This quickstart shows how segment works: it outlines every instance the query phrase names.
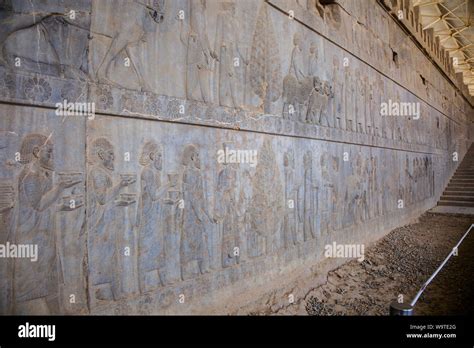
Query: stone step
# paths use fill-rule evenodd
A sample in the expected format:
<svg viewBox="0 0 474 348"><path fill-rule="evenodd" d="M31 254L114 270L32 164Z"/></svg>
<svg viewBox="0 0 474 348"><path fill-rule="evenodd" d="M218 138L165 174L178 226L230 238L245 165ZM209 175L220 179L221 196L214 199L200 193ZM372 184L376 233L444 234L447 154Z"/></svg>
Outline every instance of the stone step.
<svg viewBox="0 0 474 348"><path fill-rule="evenodd" d="M468 191L472 191L474 187L474 184L463 184L455 183L451 183L445 188L448 189L455 188L459 188Z"/></svg>
<svg viewBox="0 0 474 348"><path fill-rule="evenodd" d="M467 196L471 196L470 193L474 192L474 187L470 188L459 188L447 187L443 193L442 196L447 195L456 195ZM447 194L445 193L448 192Z"/></svg>
<svg viewBox="0 0 474 348"><path fill-rule="evenodd" d="M474 202L455 201L444 201L444 200L438 202L438 205L443 206L459 206L470 207L474 207Z"/></svg>
<svg viewBox="0 0 474 348"><path fill-rule="evenodd" d="M470 194L470 193L474 193L474 186L466 187L465 186L463 187L449 186L449 185L445 188L444 192L453 192L453 193L457 191L458 192L464 192Z"/></svg>
<svg viewBox="0 0 474 348"><path fill-rule="evenodd" d="M462 186L454 186L448 185L445 190L446 191L460 191L464 192L469 191L474 191L474 186L468 186L470 187Z"/></svg>
<svg viewBox="0 0 474 348"><path fill-rule="evenodd" d="M467 188L464 186L454 186L448 185L448 187L444 190L447 191L459 191L463 192L470 191L474 191L474 186L472 187Z"/></svg>
<svg viewBox="0 0 474 348"><path fill-rule="evenodd" d="M474 143L464 156L463 160L456 169L454 174L451 178L438 203L439 206L468 207L474 207Z"/></svg>
<svg viewBox="0 0 474 348"><path fill-rule="evenodd" d="M460 190L459 191L453 190L446 190L443 192L443 196L470 196L474 197L474 190L470 191L466 191Z"/></svg>
<svg viewBox="0 0 474 348"><path fill-rule="evenodd" d="M460 183L470 183L474 184L474 179L462 179L452 178L450 181L450 183L455 183L453 182Z"/></svg>
<svg viewBox="0 0 474 348"><path fill-rule="evenodd" d="M439 199L442 201L460 201L473 202L474 204L474 197L462 196L444 196L444 195Z"/></svg>
<svg viewBox="0 0 474 348"><path fill-rule="evenodd" d="M474 183L472 182L460 180L453 179L447 184L464 185L469 186L474 185Z"/></svg>

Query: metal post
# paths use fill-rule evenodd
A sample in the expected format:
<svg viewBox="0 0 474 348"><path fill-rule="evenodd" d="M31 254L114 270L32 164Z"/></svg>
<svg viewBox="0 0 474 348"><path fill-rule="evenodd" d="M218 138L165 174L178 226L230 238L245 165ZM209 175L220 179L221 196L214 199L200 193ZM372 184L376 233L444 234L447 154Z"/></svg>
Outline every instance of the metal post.
<svg viewBox="0 0 474 348"><path fill-rule="evenodd" d="M390 315L393 316L412 316L413 314L413 308L410 304L404 303L400 303L396 301L393 301L390 305Z"/></svg>

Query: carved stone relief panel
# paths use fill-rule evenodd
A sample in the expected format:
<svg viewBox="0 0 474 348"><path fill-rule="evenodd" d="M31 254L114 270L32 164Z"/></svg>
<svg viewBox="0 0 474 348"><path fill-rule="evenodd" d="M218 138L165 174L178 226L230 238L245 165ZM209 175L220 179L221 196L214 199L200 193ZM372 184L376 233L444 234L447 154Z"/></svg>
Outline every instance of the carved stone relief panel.
<svg viewBox="0 0 474 348"><path fill-rule="evenodd" d="M46 2L19 0L6 3L1 21L2 30L0 32L0 49L1 53L0 64L12 70L20 69L25 71L71 79L89 80L89 72L87 54L90 31L91 0L52 2Z"/></svg>
<svg viewBox="0 0 474 348"><path fill-rule="evenodd" d="M2 106L0 122L1 136L1 171L2 177L0 186L2 191L1 212L2 231L1 236L2 244L10 250L29 250L28 254L17 253L15 257L2 259L2 270L0 311L5 314L39 314L84 313L88 312L86 291L86 274L83 266L86 261L84 220L85 204L85 177L84 172L85 120L78 118L59 119L52 111L22 107Z"/></svg>
<svg viewBox="0 0 474 348"><path fill-rule="evenodd" d="M157 122L100 116L88 124L88 216L87 227L88 237L91 311L109 311L123 301L133 301L153 294L173 292L176 296L190 290L189 285L199 283L199 293L208 293L245 283L250 274L243 271L265 261L266 267L252 271L263 275L271 269L272 260L279 259L295 248L303 248L316 257L327 242L332 242L337 235L350 237L350 230L379 219L389 219L403 214L399 201L408 209L433 199L435 157L428 154L416 154L352 145L270 136L262 136L252 133ZM152 304L156 310L172 310L173 306L158 300ZM390 169L406 163L405 172L400 174ZM103 253L110 253L106 259L114 259L114 263L104 262Z"/></svg>
<svg viewBox="0 0 474 348"><path fill-rule="evenodd" d="M38 262L15 257L0 263L0 308L1 313L55 314L60 313L124 314L189 313L176 302L180 295L186 296L196 314L212 304L224 309L227 294L243 292L296 268L321 261L325 244L338 240L367 242L375 226L388 230L433 205L455 164L449 160L453 151L464 151L468 142L466 118L471 111L463 100L437 79L415 79L409 90L380 66L392 59L386 43L390 40L385 17L368 18L353 2L340 1L340 5L324 5L318 0L272 0L271 4L290 4L309 29L263 1L243 0L64 1L54 5L24 0L7 3L0 32L0 99L6 101L0 108L0 242L38 246ZM65 101L94 103L97 112L91 118L58 116L56 103ZM419 118L391 111L402 101L420 108ZM454 94L441 110L431 100L439 89L445 95ZM367 38L375 38L372 48L375 52L357 59L350 51L367 49ZM325 35L338 35L345 49L340 48L309 28ZM424 77L429 69L420 57L412 59ZM370 33L354 20L376 28ZM455 108L457 115L447 118L446 111ZM15 66L17 57L23 65ZM34 40L33 48L25 46Z"/></svg>
<svg viewBox="0 0 474 348"><path fill-rule="evenodd" d="M202 0L158 1L142 2L127 0L119 1L124 10L113 16L115 2L107 0L71 4L62 2L54 16L46 4L33 2L19 2L7 7L7 19L13 16L15 22L29 21L33 7L48 16L66 21L60 34L48 29L58 37L52 40L54 48L70 58L54 55L52 50L31 50L42 53L39 57L30 52L31 57L23 60L30 64L15 66L5 63L1 69L0 98L52 107L63 101L94 102L97 111L141 118L155 118L181 122L203 124L325 139L419 151L440 151L440 134L427 119L439 111L343 49L294 20L290 20L267 3L248 0L211 2ZM408 123L407 118L381 117L381 104L401 103L403 99L421 106L421 119ZM304 9L324 23L330 21L339 5L323 5L317 1L294 1L295 14ZM83 54L68 49L69 45L86 52L85 64L79 65L73 62ZM55 59L64 60L59 66L64 71L58 74L53 71ZM75 27L81 20L90 23L81 29ZM356 18L367 21L358 15L358 8L350 8ZM68 16L74 10L76 22ZM22 47L12 46L20 55ZM424 137L425 130L433 135ZM245 24L238 19L246 17Z"/></svg>

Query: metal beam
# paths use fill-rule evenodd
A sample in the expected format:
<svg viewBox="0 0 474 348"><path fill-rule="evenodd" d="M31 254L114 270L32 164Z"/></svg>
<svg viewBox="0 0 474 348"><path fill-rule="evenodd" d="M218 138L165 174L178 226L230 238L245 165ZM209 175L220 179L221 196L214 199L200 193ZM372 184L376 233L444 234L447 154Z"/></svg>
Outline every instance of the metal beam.
<svg viewBox="0 0 474 348"><path fill-rule="evenodd" d="M461 3L453 9L452 10L448 9L441 1L438 5L442 7L455 17L457 19L461 21L464 25L468 26L468 23L464 22L464 20L463 20L455 14L452 12L455 11L460 7L463 6L463 5L467 7L467 0L465 0L465 1Z"/></svg>
<svg viewBox="0 0 474 348"><path fill-rule="evenodd" d="M413 7L423 7L427 6L434 5L438 4L442 2L442 0L440 1L434 1L426 3L424 3L414 4Z"/></svg>
<svg viewBox="0 0 474 348"><path fill-rule="evenodd" d="M441 41L440 39L440 43L450 38L456 39L455 38L455 36L469 28L470 27L465 27L462 29L457 31L450 34L449 37L443 38Z"/></svg>

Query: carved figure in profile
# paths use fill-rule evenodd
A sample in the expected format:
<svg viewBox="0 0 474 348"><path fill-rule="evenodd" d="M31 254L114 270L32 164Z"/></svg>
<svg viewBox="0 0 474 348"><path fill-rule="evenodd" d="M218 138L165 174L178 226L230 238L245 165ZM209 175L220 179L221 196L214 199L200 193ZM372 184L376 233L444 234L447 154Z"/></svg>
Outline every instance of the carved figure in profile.
<svg viewBox="0 0 474 348"><path fill-rule="evenodd" d="M162 279L165 285L171 284L181 280L180 249L180 240L181 236L180 231L182 219L183 207L181 204L183 204L180 179L180 174L176 172L171 172L167 174L168 179L166 196L163 200L162 210L163 210L162 230L164 234L164 255L166 266L165 279Z"/></svg>
<svg viewBox="0 0 474 348"><path fill-rule="evenodd" d="M371 78L369 77L366 81L367 93L366 97L367 101L366 110L366 122L367 134L372 135L376 135L376 127L374 119L374 85Z"/></svg>
<svg viewBox="0 0 474 348"><path fill-rule="evenodd" d="M292 150L290 150L285 153L283 158L285 181L285 212L283 226L283 230L284 246L287 248L293 246L298 242L297 237L298 213L298 187L295 181L294 155Z"/></svg>
<svg viewBox="0 0 474 348"><path fill-rule="evenodd" d="M302 95L306 96L306 90L310 90L306 100L304 101L307 107L302 121L312 124L315 124L328 127L332 127L333 123L329 116L330 110L330 103L332 103L333 96L333 88L330 82L325 80L321 80L320 75L320 71L316 43L312 42L310 47L309 60L309 76L305 79L305 83L302 84Z"/></svg>
<svg viewBox="0 0 474 348"><path fill-rule="evenodd" d="M300 220L303 224L304 240L307 241L317 237L317 229L316 222L318 207L318 192L319 188L316 184L313 177L312 159L312 155L311 151L307 151L303 157L304 167L304 178L301 195L303 197L298 200L301 202L302 206L299 210L299 216Z"/></svg>
<svg viewBox="0 0 474 348"><path fill-rule="evenodd" d="M412 201L413 188L414 182L414 176L411 169L410 168L410 160L408 155L406 155L405 160L404 171L404 175L401 177L404 177L404 182L400 184L406 188L402 192L402 199L404 199L406 205L411 205Z"/></svg>
<svg viewBox="0 0 474 348"><path fill-rule="evenodd" d="M56 226L58 233L58 264L61 265L59 277L61 299L62 305L61 314L83 314L88 313L87 298L86 265L86 237L85 229L86 213L84 187L85 178L83 172L75 171L63 171L57 173L61 181L80 181L80 183L70 189L63 191L61 205L58 212L55 217ZM74 293L75 298L75 302L71 303L69 296Z"/></svg>
<svg viewBox="0 0 474 348"><path fill-rule="evenodd" d="M239 77L238 69L244 69L248 63L244 54L242 54L239 45L238 35L239 31L239 27L236 18L236 5L234 1L227 1L220 4L221 8L218 14L217 21L216 50L219 55L218 94L219 100L219 105L230 107L239 107L243 101L239 100L239 91L242 87Z"/></svg>
<svg viewBox="0 0 474 348"><path fill-rule="evenodd" d="M372 155L370 159L369 188L368 186L369 194L369 208L370 206L369 214L369 218L372 218L381 215L382 211L382 202L381 198L382 198L381 192L379 192L380 188L378 170L379 172L378 165L378 159L376 155Z"/></svg>
<svg viewBox="0 0 474 348"><path fill-rule="evenodd" d="M303 107L307 100L311 91L311 83L307 78L307 74L303 56L303 50L301 44L301 34L298 32L293 35L293 43L294 45L291 56L289 73L285 77L283 81L283 117L298 120L304 112L303 111Z"/></svg>
<svg viewBox="0 0 474 348"><path fill-rule="evenodd" d="M120 294L120 282L118 272L118 265L120 261L117 249L118 242L114 222L116 213L115 208L116 204L115 199L119 197L122 189L133 183L135 179L122 177L119 183L115 184L113 179L115 156L115 151L113 146L107 138L99 137L92 142L88 158L91 164L87 181L87 212L89 236L88 234L90 284L95 298L99 300L111 300L118 299Z"/></svg>
<svg viewBox="0 0 474 348"><path fill-rule="evenodd" d="M101 34L112 38L105 55L102 59L96 70L96 76L99 83L118 85L123 85L114 79L111 70L115 62L119 59L129 58L131 67L137 78L142 90L147 91L151 90L144 75L143 67L139 65L139 57L133 57L130 48L142 41L144 41L147 33L153 32L155 30L154 26L162 22L164 18L165 0L146 0L143 2L136 0L125 0L120 3L120 11L117 12L114 20L109 23L106 32ZM109 4L114 7L114 2Z"/></svg>
<svg viewBox="0 0 474 348"><path fill-rule="evenodd" d="M345 89L346 89L344 94L345 98L345 104L346 126L346 130L356 132L356 126L357 126L355 118L356 103L355 99L356 95L355 81L350 71L346 69L345 72Z"/></svg>
<svg viewBox="0 0 474 348"><path fill-rule="evenodd" d="M364 221L368 218L368 204L367 191L365 182L368 177L368 170L367 161L365 161L361 153L358 153L356 158L355 165L355 179L356 183L355 188L355 194L353 198L353 202L355 210L355 219L356 223L360 223Z"/></svg>
<svg viewBox="0 0 474 348"><path fill-rule="evenodd" d="M257 255L251 253L256 250L251 248L258 244L256 240L256 234L252 230L252 215L251 206L253 198L252 179L250 172L246 168L240 176L240 201L242 205L243 216L240 222L241 224L240 230L241 232L241 237L242 247L240 251L241 261L243 260Z"/></svg>
<svg viewBox="0 0 474 348"><path fill-rule="evenodd" d="M320 65L318 52L317 48L318 48L316 43L315 42L311 42L309 52L309 66L308 73L309 71L309 76L319 76L320 74Z"/></svg>
<svg viewBox="0 0 474 348"><path fill-rule="evenodd" d="M240 218L243 214L242 207L240 200L239 193L237 189L237 177L238 173L234 163L224 163L222 168L218 174L217 179L217 190L216 194L217 210L217 217L220 222L221 233L222 237L222 267L228 267L240 263L240 254L241 244L239 232L239 224ZM233 144L225 143L223 148L233 150Z"/></svg>
<svg viewBox="0 0 474 348"><path fill-rule="evenodd" d="M212 102L212 98L210 85L214 62L218 57L214 50L211 48L207 33L207 18L206 14L207 8L207 0L190 0L190 8L189 23L185 29L184 21L181 21L181 30L180 37L182 42L187 48L187 57L186 61L187 65L186 76L186 95L187 99L206 102L207 103Z"/></svg>
<svg viewBox="0 0 474 348"><path fill-rule="evenodd" d="M352 163L351 168L351 172L349 176L345 179L346 185L344 199L345 204L344 208L344 212L343 227L346 227L354 223L355 219L355 207L353 198L357 181L354 170L354 166Z"/></svg>
<svg viewBox="0 0 474 348"><path fill-rule="evenodd" d="M345 226L360 223L364 218L367 207L367 196L363 181L366 176L364 176L364 162L360 151L356 156L355 160L351 162L351 173L346 180L347 186L346 184L345 196L344 200L346 203L344 217Z"/></svg>
<svg viewBox="0 0 474 348"><path fill-rule="evenodd" d="M420 184L421 178L422 180L422 175L420 166L420 162L418 157L413 158L413 176L414 180L413 185L413 194L412 192L413 201L411 202L415 203L419 201L420 196L420 192L419 189L421 185Z"/></svg>
<svg viewBox="0 0 474 348"><path fill-rule="evenodd" d="M25 136L22 142L20 152L20 161L24 166L18 178L18 211L17 224L14 233L14 243L19 244L38 245L38 258L36 262L23 258L15 259L14 264L13 277L14 313L21 314L50 314L59 313L60 307L58 289L59 273L57 255L57 233L54 222L55 205L61 193L67 188L71 187L80 182L69 179L61 180L57 185L53 184L54 164L53 144L51 139L41 134L30 134Z"/></svg>
<svg viewBox="0 0 474 348"><path fill-rule="evenodd" d="M377 74L377 111L376 115L379 120L380 130L380 136L383 138L388 138L389 134L389 125L387 121L388 117L382 115L381 112L380 106L384 100L384 96L386 95L386 85L385 80L380 77L380 74Z"/></svg>
<svg viewBox="0 0 474 348"><path fill-rule="evenodd" d="M165 262L164 255L163 204L163 200L169 186L167 185L161 185L162 157L162 150L159 145L152 141L147 141L144 145L139 159L139 163L143 168L140 175L140 194L138 203L137 218L136 223L138 231L138 267L140 292L142 293L153 288L164 284L164 270Z"/></svg>
<svg viewBox="0 0 474 348"><path fill-rule="evenodd" d="M334 96L332 88L328 81L324 81L322 84L321 94L320 92L321 107L319 117L318 124L322 126L331 127L333 126L331 120L330 122L329 113L329 107L331 99L333 99Z"/></svg>
<svg viewBox="0 0 474 348"><path fill-rule="evenodd" d="M380 100L379 95L380 91L377 90L379 84L378 79L381 77L377 76L376 78L372 80L369 87L370 91L369 100L370 104L371 120L373 128L372 133L374 136L381 137L381 131L380 108Z"/></svg>
<svg viewBox="0 0 474 348"><path fill-rule="evenodd" d="M208 241L208 224L215 222L206 208L203 179L201 171L201 164L199 150L195 145L191 144L185 146L183 153L182 162L184 169L182 183L183 200L184 204L181 228L181 271L182 279L185 280L210 271L210 257Z"/></svg>
<svg viewBox="0 0 474 348"><path fill-rule="evenodd" d="M331 223L332 213L334 211L335 197L334 192L333 175L332 171L333 167L331 163L330 156L327 152L321 154L320 160L320 164L322 173L322 186L320 192L320 213L321 229L323 233L328 233L330 228Z"/></svg>
<svg viewBox="0 0 474 348"><path fill-rule="evenodd" d="M343 211L342 204L342 199L340 199L340 195L342 191L341 187L338 183L339 174L340 160L338 156L333 155L331 163L332 163L331 179L332 183L332 198L330 201L331 223L330 224L333 230L338 230L342 228L342 216L341 212Z"/></svg>
<svg viewBox="0 0 474 348"><path fill-rule="evenodd" d="M312 80L313 81L312 85L312 89L309 98L307 113L305 119L306 122L312 124L320 124L320 120L323 108L323 95L324 91L323 86L323 82L316 75Z"/></svg>
<svg viewBox="0 0 474 348"><path fill-rule="evenodd" d="M57 2L43 5L46 10L36 10L32 4L26 0L15 0L14 2L8 1L3 6L3 16L0 16L0 58L0 64L16 69L16 59L20 58L22 69L38 73L68 78L84 80L88 79L87 50L89 39L90 15L81 15L71 19L68 15L64 15L66 8L63 4ZM84 3L75 7L85 13L90 11L90 5ZM67 49L63 49L67 42L74 42L74 46L69 44Z"/></svg>
<svg viewBox="0 0 474 348"><path fill-rule="evenodd" d="M356 128L357 132L362 133L366 133L365 125L366 109L367 104L366 97L366 93L365 78L361 76L360 70L356 70L355 77L355 83L356 83L355 87L356 91L355 106L355 116Z"/></svg>

